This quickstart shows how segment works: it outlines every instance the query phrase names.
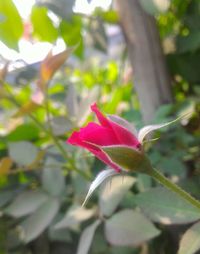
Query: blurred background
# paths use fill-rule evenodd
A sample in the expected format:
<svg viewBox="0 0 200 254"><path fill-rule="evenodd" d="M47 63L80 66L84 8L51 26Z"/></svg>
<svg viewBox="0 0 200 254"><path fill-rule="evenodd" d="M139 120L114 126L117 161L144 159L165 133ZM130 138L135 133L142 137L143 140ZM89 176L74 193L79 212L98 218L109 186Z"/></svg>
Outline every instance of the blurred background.
<svg viewBox="0 0 200 254"><path fill-rule="evenodd" d="M0 0L0 237L0 254L137 254L195 254L200 248L200 241L190 235L191 229L195 231L196 238L200 240L199 212L168 191L160 187L147 176L135 173L123 176L120 175L105 183L96 191L85 207L81 206L92 180L105 166L86 151L66 144L66 140L72 132L94 119L90 111L90 105L96 101L102 112L121 116L127 120L138 130L145 125L166 122L185 114L185 118L173 125L155 133L151 142L146 142L144 148L155 167L168 177L196 197L200 199L200 146L200 63L200 4L199 0L77 0Z"/></svg>

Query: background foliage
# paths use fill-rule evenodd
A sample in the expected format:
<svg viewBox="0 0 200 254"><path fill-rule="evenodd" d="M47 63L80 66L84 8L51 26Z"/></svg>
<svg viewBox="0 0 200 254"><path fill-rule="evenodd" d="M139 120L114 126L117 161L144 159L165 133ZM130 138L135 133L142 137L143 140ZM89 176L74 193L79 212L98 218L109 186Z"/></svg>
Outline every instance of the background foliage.
<svg viewBox="0 0 200 254"><path fill-rule="evenodd" d="M72 12L73 0L38 0L32 9L30 17L31 31L28 39L55 43L58 38L64 40L68 49L55 57L50 53L41 63L24 67L16 71L8 71L9 66L3 59L0 75L0 203L1 210L0 225L0 253L56 253L99 254L166 253L192 254L199 250L200 224L200 212L168 191L158 186L147 176L140 174L134 174L127 176L117 176L103 185L93 196L86 207L81 207L91 181L98 172L106 166L83 150L69 146L64 142L72 131L92 119L89 108L92 102L96 101L105 113L121 115L139 128L143 125L138 101L131 78L125 43L121 41L120 47L109 32L110 26L119 27L118 15L112 7L107 11L98 8L90 15ZM199 102L200 88L199 56L200 58L200 4L198 0L173 0L163 9L154 1L142 0L142 6L146 11L155 16L162 42L173 84L174 103L159 108L152 123L165 122L182 112L192 112L191 117L156 134L159 140L146 144L145 148L154 166L196 197L200 198L199 184L200 180L199 176L200 106ZM20 16L12 0L0 0L0 40L11 48L17 50L19 39L22 38L25 22Z"/></svg>

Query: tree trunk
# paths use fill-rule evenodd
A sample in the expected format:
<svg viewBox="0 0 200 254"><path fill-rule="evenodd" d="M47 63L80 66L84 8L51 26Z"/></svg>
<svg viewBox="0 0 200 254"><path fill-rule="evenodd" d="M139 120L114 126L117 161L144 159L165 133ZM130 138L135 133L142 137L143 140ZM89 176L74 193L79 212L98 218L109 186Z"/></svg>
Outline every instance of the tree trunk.
<svg viewBox="0 0 200 254"><path fill-rule="evenodd" d="M168 72L166 66L164 56L162 50L159 36L154 18L147 14L142 8L138 0L116 0L116 5L119 13L122 29L126 39L130 59L133 70L134 85L139 98L143 118L145 123L151 122L157 109L163 104L172 102L171 86Z"/></svg>

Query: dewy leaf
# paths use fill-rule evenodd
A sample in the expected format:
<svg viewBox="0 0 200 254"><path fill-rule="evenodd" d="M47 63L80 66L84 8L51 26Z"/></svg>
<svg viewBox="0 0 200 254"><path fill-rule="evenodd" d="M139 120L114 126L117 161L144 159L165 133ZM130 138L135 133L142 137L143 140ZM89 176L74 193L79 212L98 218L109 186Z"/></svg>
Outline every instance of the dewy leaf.
<svg viewBox="0 0 200 254"><path fill-rule="evenodd" d="M61 221L58 222L54 227L54 229L71 228L73 228L77 226L81 222L87 220L92 217L95 213L96 210L94 209L87 209L83 207L78 206L72 206Z"/></svg>
<svg viewBox="0 0 200 254"><path fill-rule="evenodd" d="M137 171L144 172L148 169L148 165L149 161L148 160L144 154L138 150L131 148L127 146L118 145L114 145L112 146L106 146L102 147L102 149L108 156L112 161L123 169L129 171Z"/></svg>
<svg viewBox="0 0 200 254"><path fill-rule="evenodd" d="M130 176L123 176L119 175L121 176L116 176L111 179L111 180L106 182L101 190L99 200L100 209L103 215L110 216L115 210L121 201L123 197L136 181L136 179Z"/></svg>
<svg viewBox="0 0 200 254"><path fill-rule="evenodd" d="M5 157L1 159L0 162L0 176L3 175L5 175L9 173L10 168L11 168L13 163L12 159L8 157Z"/></svg>
<svg viewBox="0 0 200 254"><path fill-rule="evenodd" d="M8 148L10 157L17 163L21 165L28 165L35 161L36 157L37 157L38 151L37 147L32 144L32 143L25 141L21 141L19 142L15 142L9 143Z"/></svg>
<svg viewBox="0 0 200 254"><path fill-rule="evenodd" d="M20 237L23 242L27 243L33 240L39 236L50 224L59 210L59 204L60 206L58 199L53 198L49 198L46 202L41 205L36 211L22 222L17 228L19 232Z"/></svg>
<svg viewBox="0 0 200 254"><path fill-rule="evenodd" d="M48 197L44 192L40 191L26 191L21 194L17 196L15 200L7 207L4 210L5 213L15 217L19 217L27 215L33 212L41 205L46 201Z"/></svg>
<svg viewBox="0 0 200 254"><path fill-rule="evenodd" d="M181 116L176 119L166 123L160 124L150 125L146 126L141 129L140 130L138 134L138 139L140 142L141 143L142 143L147 134L148 134L153 131L167 126L176 122L185 117L187 115L183 116L185 115Z"/></svg>
<svg viewBox="0 0 200 254"><path fill-rule="evenodd" d="M106 221L105 226L105 235L107 240L111 245L122 246L134 246L138 245L155 237L159 235L160 231L156 228L154 226L147 218L138 212L127 209L128 210L123 210L113 215L111 218Z"/></svg>
<svg viewBox="0 0 200 254"><path fill-rule="evenodd" d="M119 174L113 169L107 169L102 171L97 175L97 176L90 186L89 190L83 203L82 206L84 206L92 194L95 190L102 182L108 178L117 174Z"/></svg>
<svg viewBox="0 0 200 254"><path fill-rule="evenodd" d="M180 242L180 244L178 254L193 254L197 252L200 248L200 222L198 222L188 229L184 234Z"/></svg>
<svg viewBox="0 0 200 254"><path fill-rule="evenodd" d="M0 23L0 29L1 41L9 47L14 49L17 50L18 48L18 41L22 35L23 33L23 25L22 20L12 0L7 0L5 1L1 0L0 3L0 14L2 17L2 19Z"/></svg>
<svg viewBox="0 0 200 254"><path fill-rule="evenodd" d="M156 187L151 189L146 192L141 193L135 196L134 203L140 207L153 221L168 225L175 224L184 224L193 222L200 219L199 209L194 207L186 201L182 199L176 194L164 188L160 187Z"/></svg>
<svg viewBox="0 0 200 254"><path fill-rule="evenodd" d="M94 236L94 234L97 228L100 224L101 223L100 220L95 221L92 225L91 225L84 229L83 233L81 235L78 247L77 254L88 254L92 241L92 240Z"/></svg>

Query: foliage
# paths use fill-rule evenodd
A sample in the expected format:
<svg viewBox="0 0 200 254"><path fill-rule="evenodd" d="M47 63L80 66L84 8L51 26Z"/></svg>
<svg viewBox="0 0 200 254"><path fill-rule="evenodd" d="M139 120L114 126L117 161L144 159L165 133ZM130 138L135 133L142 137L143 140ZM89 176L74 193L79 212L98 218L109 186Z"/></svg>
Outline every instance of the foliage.
<svg viewBox="0 0 200 254"><path fill-rule="evenodd" d="M104 166L96 159L80 149L74 148L66 144L65 140L73 130L86 124L90 117L89 105L96 100L105 113L121 115L135 125L136 129L141 128L142 124L138 99L127 73L126 49L117 54L117 60L113 60L108 53L109 39L105 28L112 24L118 26L118 14L112 9L105 11L97 8L90 16L72 12L73 1L62 0L56 1L41 1L33 7L31 15L32 33L33 38L54 43L59 38L64 40L67 50L53 57L52 52L42 61L35 77L25 77L26 85L18 82L18 75L11 83L9 78L13 73L6 70L0 72L0 197L1 220L0 225L0 245L1 253L37 253L37 246L48 249L45 253L59 253L59 249L64 249L64 253L95 254L166 253L192 254L200 248L199 241L200 233L199 226L200 212L168 191L158 186L147 176L137 173L127 176L117 176L101 185L99 192L95 192L86 207L80 207L84 200L90 183ZM198 0L173 0L164 10L155 5L155 1L142 1L145 9L155 15L166 54L166 58L173 81L174 104L161 106L151 123L158 124L171 120L173 115L191 112L191 116L183 121L156 133L158 140L145 143L145 149L151 160L153 165L196 197L200 199L199 184L200 122L199 90L200 78L198 69L200 49L199 19L200 5ZM18 42L22 35L22 20L11 0L0 0L0 39L10 48L17 49ZM56 15L58 22L53 21L50 11ZM176 236L171 232L174 227L176 231ZM68 8L62 8L64 3Z"/></svg>

